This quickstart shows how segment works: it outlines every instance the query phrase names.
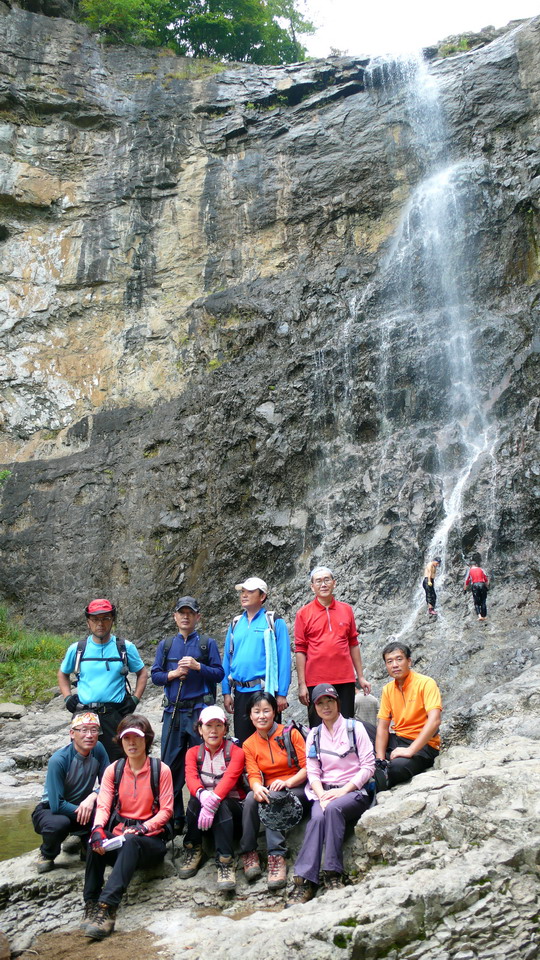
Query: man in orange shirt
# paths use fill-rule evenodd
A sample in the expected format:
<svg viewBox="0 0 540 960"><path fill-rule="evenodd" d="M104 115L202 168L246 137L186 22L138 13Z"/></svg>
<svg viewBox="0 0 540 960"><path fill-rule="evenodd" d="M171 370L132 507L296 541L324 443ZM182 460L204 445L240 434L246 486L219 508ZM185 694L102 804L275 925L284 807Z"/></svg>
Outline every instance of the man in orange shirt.
<svg viewBox="0 0 540 960"><path fill-rule="evenodd" d="M408 646L397 639L391 639L385 647L382 654L388 673L393 679L383 687L376 731L374 725L363 724L374 743L376 759L375 777L378 789L386 789L398 783L408 782L416 775L431 767L439 754L440 744L439 730L442 710L441 694L434 680L412 670L411 651Z"/></svg>

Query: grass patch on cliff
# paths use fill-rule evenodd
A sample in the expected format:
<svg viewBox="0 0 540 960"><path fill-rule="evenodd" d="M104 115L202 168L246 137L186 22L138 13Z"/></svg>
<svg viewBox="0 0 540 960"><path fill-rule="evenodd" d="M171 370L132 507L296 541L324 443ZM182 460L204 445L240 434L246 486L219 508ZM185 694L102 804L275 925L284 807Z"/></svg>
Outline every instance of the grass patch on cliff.
<svg viewBox="0 0 540 960"><path fill-rule="evenodd" d="M51 688L55 687L58 668L68 646L76 638L57 635L46 632L27 630L15 622L10 616L7 608L0 606L0 700L28 704L38 701L47 702L51 697Z"/></svg>

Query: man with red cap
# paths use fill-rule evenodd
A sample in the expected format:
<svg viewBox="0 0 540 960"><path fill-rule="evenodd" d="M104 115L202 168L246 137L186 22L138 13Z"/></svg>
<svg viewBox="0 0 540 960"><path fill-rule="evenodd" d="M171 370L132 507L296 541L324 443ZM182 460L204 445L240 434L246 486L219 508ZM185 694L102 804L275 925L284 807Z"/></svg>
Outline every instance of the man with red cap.
<svg viewBox="0 0 540 960"><path fill-rule="evenodd" d="M123 751L113 742L119 722L126 715L135 711L146 688L148 672L134 644L115 636L112 632L116 615L116 607L107 599L101 598L90 601L85 611L89 633L87 638L71 645L68 649L58 672L58 683L67 709L72 713L88 708L98 714L101 727L101 740L111 761L121 758ZM136 673L136 684L134 694L130 692L127 676L131 672ZM76 692L72 692L70 676L73 672L76 677Z"/></svg>

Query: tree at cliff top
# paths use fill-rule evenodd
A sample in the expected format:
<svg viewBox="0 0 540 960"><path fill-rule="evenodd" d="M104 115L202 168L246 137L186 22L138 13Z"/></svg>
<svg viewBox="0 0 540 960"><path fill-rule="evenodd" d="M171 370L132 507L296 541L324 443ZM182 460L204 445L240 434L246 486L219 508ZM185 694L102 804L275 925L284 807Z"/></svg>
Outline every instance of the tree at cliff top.
<svg viewBox="0 0 540 960"><path fill-rule="evenodd" d="M213 58L218 60L270 64L288 63L305 59L306 52L297 35L313 33L314 27L297 9L296 0L169 0L81 0L80 9L83 19L109 42L133 44L147 46L169 46L182 55Z"/></svg>

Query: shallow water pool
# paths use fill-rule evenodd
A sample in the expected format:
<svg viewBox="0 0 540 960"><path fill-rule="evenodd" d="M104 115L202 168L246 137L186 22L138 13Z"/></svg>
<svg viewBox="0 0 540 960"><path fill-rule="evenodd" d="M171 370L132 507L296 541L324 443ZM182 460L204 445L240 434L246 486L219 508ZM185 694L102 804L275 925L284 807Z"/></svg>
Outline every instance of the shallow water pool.
<svg viewBox="0 0 540 960"><path fill-rule="evenodd" d="M35 801L29 804L22 805L0 806L0 862L25 853L38 847L40 843L40 838L34 831L31 819L31 814L36 804Z"/></svg>

